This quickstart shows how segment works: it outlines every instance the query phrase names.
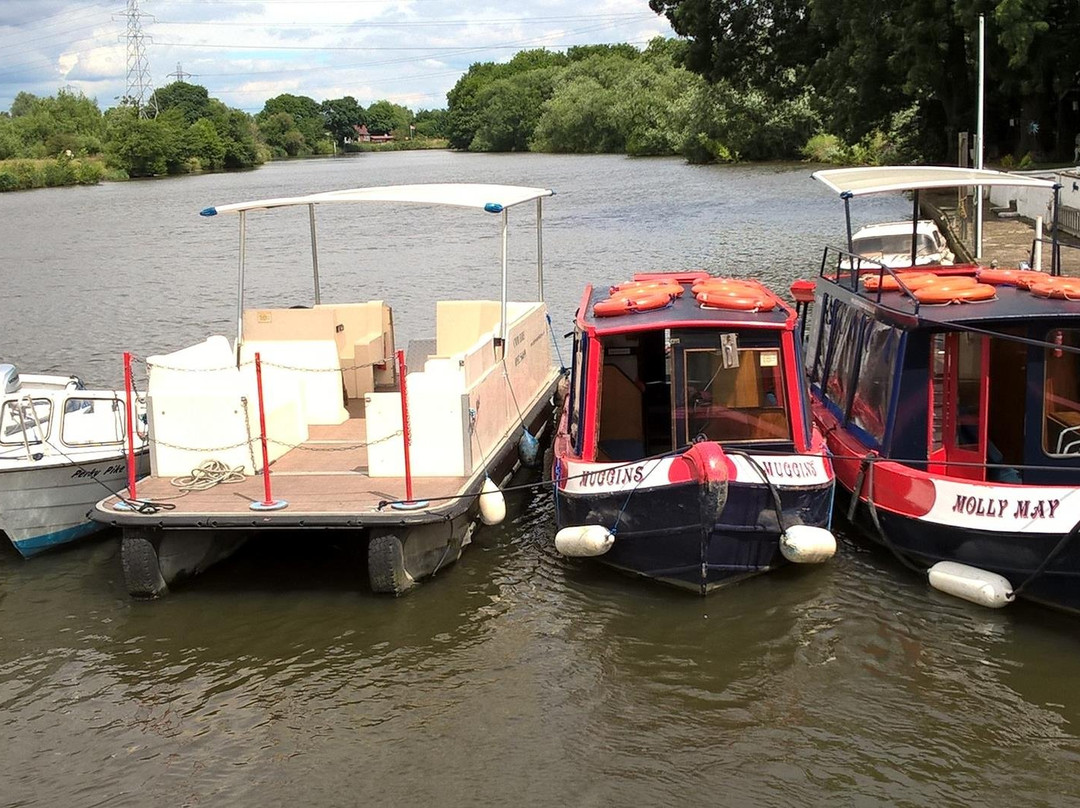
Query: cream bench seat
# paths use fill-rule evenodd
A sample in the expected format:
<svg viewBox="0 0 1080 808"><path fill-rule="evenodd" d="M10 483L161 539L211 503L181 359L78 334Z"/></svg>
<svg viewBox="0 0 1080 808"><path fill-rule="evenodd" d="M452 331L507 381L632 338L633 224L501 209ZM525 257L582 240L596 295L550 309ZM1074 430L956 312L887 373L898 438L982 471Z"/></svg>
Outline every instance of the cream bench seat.
<svg viewBox="0 0 1080 808"><path fill-rule="evenodd" d="M234 351L224 336L213 336L201 343L171 353L149 357L148 409L151 473L158 477L185 476L204 461L214 459L233 467L240 466L249 476L261 470L261 451L259 447L259 408L254 367L248 365L236 366ZM302 416L299 389L293 380L281 380L278 384L263 386L269 457L271 462L308 438L307 426Z"/></svg>

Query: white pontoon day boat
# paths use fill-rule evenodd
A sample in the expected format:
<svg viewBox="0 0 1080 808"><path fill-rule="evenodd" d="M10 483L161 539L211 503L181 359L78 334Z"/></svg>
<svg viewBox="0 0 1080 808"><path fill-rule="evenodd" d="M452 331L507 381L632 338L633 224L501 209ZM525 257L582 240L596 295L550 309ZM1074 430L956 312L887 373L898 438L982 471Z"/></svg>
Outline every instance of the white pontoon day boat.
<svg viewBox="0 0 1080 808"><path fill-rule="evenodd" d="M542 200L554 193L548 189L476 184L431 184L364 188L208 208L203 215L238 214L240 238L236 343L216 335L197 345L147 360L151 475L122 496L100 501L93 517L123 529L122 556L127 587L133 596L160 596L179 578L199 572L252 537L283 528L330 531L365 546L372 590L400 594L457 559L470 540L476 520L498 522L502 498L496 484L537 454L536 436L549 424L559 371L552 361L550 329L543 297ZM381 299L327 303L320 298L315 208L373 203L448 206L497 214L501 223L502 294L500 300L442 300L435 304L435 339L411 343L407 368L403 351L396 351L392 309ZM308 207L315 294L311 308L245 308L245 222L249 214L297 206ZM522 302L507 301L508 210L528 202L536 208L537 300ZM212 460L233 472L238 483L216 485L178 497L170 481L202 467Z"/></svg>
<svg viewBox="0 0 1080 808"><path fill-rule="evenodd" d="M103 493L119 491L127 479L127 420L125 394L109 390L87 390L76 376L40 375L20 375L13 364L0 364L0 515L0 530L25 558L88 535L102 527L87 516ZM144 474L147 466L145 443L141 438L133 440L137 465Z"/></svg>

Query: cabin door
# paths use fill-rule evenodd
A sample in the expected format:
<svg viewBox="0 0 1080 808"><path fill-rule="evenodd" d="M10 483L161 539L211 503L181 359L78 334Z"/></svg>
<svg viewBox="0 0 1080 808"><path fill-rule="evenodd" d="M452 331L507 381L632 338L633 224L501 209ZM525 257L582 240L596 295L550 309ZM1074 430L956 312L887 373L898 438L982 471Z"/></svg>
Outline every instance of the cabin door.
<svg viewBox="0 0 1080 808"><path fill-rule="evenodd" d="M987 337L964 332L934 335L931 340L930 430L929 449L930 471L973 480L985 480L985 467L987 448L987 422L989 383L989 353Z"/></svg>

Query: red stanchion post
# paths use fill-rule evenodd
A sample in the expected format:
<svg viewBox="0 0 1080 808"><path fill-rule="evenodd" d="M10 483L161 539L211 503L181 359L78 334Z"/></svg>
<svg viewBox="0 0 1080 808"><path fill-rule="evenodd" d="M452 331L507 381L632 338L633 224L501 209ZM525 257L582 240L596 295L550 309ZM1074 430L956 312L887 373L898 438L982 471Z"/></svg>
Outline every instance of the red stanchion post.
<svg viewBox="0 0 1080 808"><path fill-rule="evenodd" d="M405 362L405 355L403 350L398 350L396 353L400 390L402 414L402 423L406 495L406 499L409 503L413 501L410 458L410 436L406 378L407 370Z"/></svg>
<svg viewBox="0 0 1080 808"><path fill-rule="evenodd" d="M136 429L134 418L134 388L131 364L131 352L124 352L123 356L124 364L124 373L126 397L127 437L127 464L128 486L128 498L132 500L137 499L136 486L136 467L134 447L134 436Z"/></svg>
<svg viewBox="0 0 1080 808"><path fill-rule="evenodd" d="M261 358L260 353L255 352L255 361L256 383L259 413L260 437L262 450L264 489L264 500L260 503L252 503L250 507L254 510L276 510L286 507L288 503L283 500L276 500L272 499L269 465L262 374Z"/></svg>

